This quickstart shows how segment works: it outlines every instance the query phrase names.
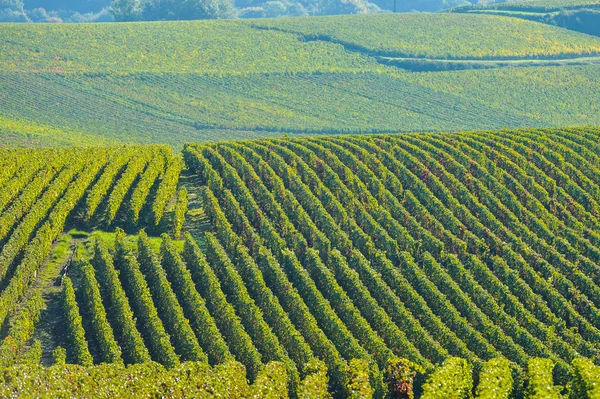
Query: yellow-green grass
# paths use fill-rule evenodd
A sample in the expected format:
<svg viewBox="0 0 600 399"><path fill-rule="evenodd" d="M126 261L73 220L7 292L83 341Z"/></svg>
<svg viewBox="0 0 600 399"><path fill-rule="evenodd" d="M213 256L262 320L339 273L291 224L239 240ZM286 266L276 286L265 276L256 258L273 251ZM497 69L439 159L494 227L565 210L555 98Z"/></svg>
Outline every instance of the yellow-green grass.
<svg viewBox="0 0 600 399"><path fill-rule="evenodd" d="M513 8L531 9L548 11L562 9L567 9L585 7L595 7L600 6L600 0L519 0L517 1L511 1L497 5L496 7L501 9L504 8L508 9Z"/></svg>

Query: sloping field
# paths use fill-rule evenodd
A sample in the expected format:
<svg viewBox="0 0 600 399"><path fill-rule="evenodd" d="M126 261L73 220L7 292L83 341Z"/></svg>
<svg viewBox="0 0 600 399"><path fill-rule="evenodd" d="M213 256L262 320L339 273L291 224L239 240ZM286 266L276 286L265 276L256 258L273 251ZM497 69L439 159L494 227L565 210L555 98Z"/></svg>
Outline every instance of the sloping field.
<svg viewBox="0 0 600 399"><path fill-rule="evenodd" d="M468 98L444 93L385 74L307 74L291 76L268 75L210 77L193 74L147 74L120 76L111 74L92 78L72 75L0 73L0 85L5 101L1 112L14 119L25 118L74 130L92 132L103 138L126 142L150 143L161 142L181 147L186 141L243 138L255 138L293 133L297 134L336 132L381 132L472 128L533 125L539 123L530 118L520 116L516 111L505 113L502 106L492 109ZM586 86L574 89L572 93L587 90ZM577 98L586 99L585 93L580 93ZM589 101L594 102L595 95Z"/></svg>
<svg viewBox="0 0 600 399"><path fill-rule="evenodd" d="M512 18L478 15L464 15L448 13L435 14L401 13L396 14L298 18L275 20L256 20L252 22L253 26L269 28L273 30L298 33L304 35L307 39L331 41L375 55L403 57L452 59L507 59L530 58L556 58L583 55L597 54L600 49L600 39L586 35L535 22Z"/></svg>
<svg viewBox="0 0 600 399"><path fill-rule="evenodd" d="M214 74L238 74L280 72L306 72L340 70L366 70L378 64L359 54L345 52L342 46L329 43L307 43L299 41L296 35L277 32L262 32L238 21L199 21L179 22L82 24L55 25L49 24L0 24L0 40L3 44L3 56L0 63L1 71L71 73L89 73L114 72L123 73L146 72L188 72Z"/></svg>
<svg viewBox="0 0 600 399"><path fill-rule="evenodd" d="M69 131L47 125L42 125L24 120L20 116L20 120L17 120L4 117L0 117L0 137L2 137L2 144L0 147L7 148L32 147L65 146L88 146L115 143L117 139L108 139L102 136L70 130ZM86 126L85 130L89 130Z"/></svg>
<svg viewBox="0 0 600 399"><path fill-rule="evenodd" d="M492 6L491 8L509 10L519 10L535 12L549 12L567 9L588 8L595 8L600 6L600 1L596 0L522 0L518 1L510 1Z"/></svg>
<svg viewBox="0 0 600 399"><path fill-rule="evenodd" d="M207 21L107 24L83 24L63 25L41 24L4 24L0 26L0 40L3 44L3 56L0 62L3 71L88 72L189 72L219 74L263 72L304 72L342 70L363 70L373 65L373 60L352 52L345 52L341 46L330 42L339 42L361 50L383 55L459 59L551 57L593 54L600 52L600 39L533 22L489 16L445 14L399 14L342 16L242 21ZM299 34L306 38L325 39L317 41L302 41Z"/></svg>
<svg viewBox="0 0 600 399"><path fill-rule="evenodd" d="M599 68L595 66L569 66L565 67L505 68L486 70L475 70L455 72L446 72L405 75L406 80L443 93L450 93L457 97L479 102L493 108L502 109L506 112L519 114L519 116L534 119L537 126L552 125L597 125L596 116L600 111L594 98L600 89Z"/></svg>
<svg viewBox="0 0 600 399"><path fill-rule="evenodd" d="M373 15L263 21L213 21L70 25L0 24L0 40L3 50L0 60L0 115L4 145L25 146L118 143L164 143L179 147L188 142L262 138L293 134L331 134L424 131L454 131L490 128L537 127L598 124L598 65L580 68L574 66L526 67L532 58L555 58L562 62L585 60L600 50L600 39L545 25L513 19L459 14ZM387 65L403 54L410 54L409 61L432 69L451 68L440 60L420 57L436 57L464 63L469 69L491 66L477 63L489 58L506 63L493 70L478 73L472 70L420 75Z"/></svg>
<svg viewBox="0 0 600 399"><path fill-rule="evenodd" d="M56 126L67 131L86 132L106 141L145 143L166 143L180 148L185 142L281 136L285 133L294 134L355 133L411 131L434 131L532 126L600 125L600 66L567 67L511 68L428 73L380 74L348 74L342 73L320 74L229 76L215 77L192 74L133 74L125 76L111 74L92 77L76 75L46 74L0 73L0 97L4 98L1 114L26 126L31 119L47 126ZM80 135L72 134L68 143L76 143ZM91 142L81 135L81 144Z"/></svg>
<svg viewBox="0 0 600 399"><path fill-rule="evenodd" d="M378 398L387 390L414 388L426 398L447 398L448 392L473 390L473 380L482 381L477 390L500 389L520 395L552 389L553 381L585 395L598 383L597 365L600 352L600 233L599 128L431 134L373 135L243 141L186 145L182 153L188 169L182 176L180 160L166 147L130 147L99 150L1 150L2 234L0 240L2 364L50 362L50 354L58 345L66 347L66 361L78 364L158 362L170 370L147 368L146 378L174 380L189 367L198 367L197 379L211 385L209 365L222 365L223 378L241 362L250 380L260 385L267 367L281 367L274 381L284 381L290 392L303 392L305 385L326 386L313 380L325 369L331 392L341 397L349 396L355 383L373 390ZM102 374L102 369L79 369L77 378L122 378L123 368L118 364L111 375ZM14 386L15 392L56 386L72 390L69 378L62 384L48 373L49 384ZM19 373L32 374L18 365L0 381L0 387L17 383ZM390 381L390 370L417 371L422 378ZM113 232L118 225L136 234L92 232L99 227ZM52 243L74 226L84 231L67 234L53 252ZM197 206L182 225L189 198ZM47 326L51 316L60 321L58 333ZM172 240L165 232L177 237L182 226L186 233L183 242ZM60 290L51 284L65 273ZM60 350L53 355L61 364L65 355ZM179 364L188 361L201 363L195 366Z"/></svg>

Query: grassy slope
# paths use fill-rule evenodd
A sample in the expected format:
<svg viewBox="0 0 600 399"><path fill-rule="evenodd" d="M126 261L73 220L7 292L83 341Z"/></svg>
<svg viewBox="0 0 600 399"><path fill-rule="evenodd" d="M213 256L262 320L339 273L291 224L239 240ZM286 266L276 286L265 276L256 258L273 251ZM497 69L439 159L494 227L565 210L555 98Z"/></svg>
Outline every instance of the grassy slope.
<svg viewBox="0 0 600 399"><path fill-rule="evenodd" d="M0 121L4 145L24 146L90 144L113 142L166 143L178 146L190 141L269 137L292 133L327 133L413 131L433 130L444 131L489 128L600 123L598 113L588 112L598 108L599 100L590 91L600 79L600 68L592 66L584 70L571 67L540 69L551 80L543 81L524 72L502 70L418 75L378 64L374 57L329 41L305 41L297 34L254 28L253 24L276 24L279 30L303 25L316 36L335 27L339 41L347 40L349 31L361 32L353 37L355 47L403 52L406 42L421 52L453 58L501 55L552 54L559 57L575 50L585 54L600 50L600 39L538 24L505 18L447 14L350 16L289 20L229 21L68 25L0 25L0 41L3 45L3 55L0 59ZM527 107L513 106L515 94L508 89L518 82L517 93ZM436 26L454 27L442 41ZM496 29L509 23L510 29Z"/></svg>

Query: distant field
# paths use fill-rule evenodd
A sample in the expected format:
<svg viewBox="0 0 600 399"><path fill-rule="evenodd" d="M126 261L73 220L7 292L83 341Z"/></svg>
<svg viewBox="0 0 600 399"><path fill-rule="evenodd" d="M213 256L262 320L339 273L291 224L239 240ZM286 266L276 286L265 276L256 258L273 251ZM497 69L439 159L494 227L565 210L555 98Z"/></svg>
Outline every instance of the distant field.
<svg viewBox="0 0 600 399"><path fill-rule="evenodd" d="M53 146L57 145L62 146L69 146L82 145L86 146L108 144L117 142L117 140L78 131L69 130L69 131L46 125L42 125L24 120L16 120L0 116L0 137L2 137L2 143L0 147L36 147Z"/></svg>
<svg viewBox="0 0 600 399"><path fill-rule="evenodd" d="M453 131L513 127L535 127L600 124L600 99L597 95L600 65L529 68L534 63L594 62L600 50L600 39L547 25L512 18L447 13L431 14L362 15L268 20L59 25L41 24L0 24L0 41L3 51L0 60L0 132L5 146L83 145L113 143L162 143L180 147L183 143L282 136L286 134L332 134L425 131ZM488 71L463 71L423 74L407 72L413 70L496 67ZM413 65L405 65L397 59L404 54Z"/></svg>
<svg viewBox="0 0 600 399"><path fill-rule="evenodd" d="M600 50L600 39L535 22L511 18L477 15L445 14L394 14L301 18L274 20L256 20L252 23L256 26L299 33L307 37L333 41L373 53L377 55L461 59L518 58L531 57L562 57L570 55L595 54Z"/></svg>
<svg viewBox="0 0 600 399"><path fill-rule="evenodd" d="M55 126L68 131L87 132L108 141L146 143L162 142L179 147L186 142L281 136L285 134L362 133L372 132L433 131L531 126L551 126L575 124L600 125L600 66L568 67L512 68L429 73L379 74L305 74L293 76L267 75L212 77L195 74L134 74L123 76L114 74L90 77L80 75L0 73L0 98L4 99L0 115L13 120L35 121L46 126ZM81 144L89 143L89 137L81 136ZM71 134L71 142L79 140L79 136ZM64 136L56 136L58 145Z"/></svg>
<svg viewBox="0 0 600 399"><path fill-rule="evenodd" d="M296 35L256 30L246 24L235 21L195 21L190 22L133 23L123 24L82 24L62 25L40 24L0 24L0 42L2 46L2 56L0 60L0 70L26 72L83 73L114 72L124 73L145 72L187 72L217 74L242 74L258 72L306 72L340 70L363 71L378 65L375 61L359 54L345 52L342 46L330 43L300 42Z"/></svg>
<svg viewBox="0 0 600 399"><path fill-rule="evenodd" d="M593 7L600 6L600 0L521 0L519 1L509 1L509 2L496 5L494 7L501 9L512 9L510 8L531 9L541 11L549 11L563 9L568 9L591 6Z"/></svg>
<svg viewBox="0 0 600 399"><path fill-rule="evenodd" d="M508 113L515 113L523 117L534 119L539 125L563 125L574 124L595 125L599 124L600 104L597 100L600 89L600 66L569 66L567 67L505 68L489 70L475 70L456 72L446 72L406 75L406 80L443 93L450 93L458 97L480 102L492 108L499 108Z"/></svg>

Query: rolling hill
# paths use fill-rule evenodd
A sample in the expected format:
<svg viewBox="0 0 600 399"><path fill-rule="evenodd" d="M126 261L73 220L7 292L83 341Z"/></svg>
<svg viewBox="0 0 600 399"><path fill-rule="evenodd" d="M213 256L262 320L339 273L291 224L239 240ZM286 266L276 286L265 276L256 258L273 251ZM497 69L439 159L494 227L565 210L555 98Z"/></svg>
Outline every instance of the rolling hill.
<svg viewBox="0 0 600 399"><path fill-rule="evenodd" d="M566 1L556 0L523 0L521 1L510 1L501 3L485 5L470 5L457 7L448 11L452 12L504 16L536 21L591 35L600 36L600 2L593 0L570 0Z"/></svg>
<svg viewBox="0 0 600 399"><path fill-rule="evenodd" d="M4 49L0 65L0 98L5 142L20 146L61 145L85 144L97 139L99 143L165 143L179 148L186 142L243 138L247 139L295 134L327 134L423 131L456 131L473 129L589 125L598 124L598 55L600 39L541 24L511 18L457 14L393 14L268 20L59 25L0 24L0 39ZM423 74L409 70L435 70L462 69ZM360 26L360 34L349 36Z"/></svg>

